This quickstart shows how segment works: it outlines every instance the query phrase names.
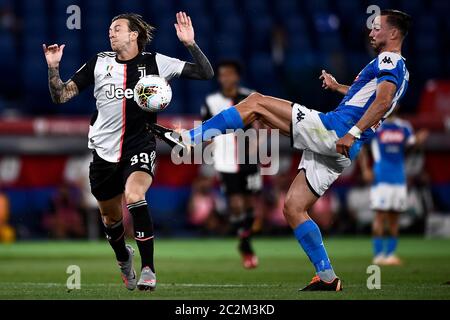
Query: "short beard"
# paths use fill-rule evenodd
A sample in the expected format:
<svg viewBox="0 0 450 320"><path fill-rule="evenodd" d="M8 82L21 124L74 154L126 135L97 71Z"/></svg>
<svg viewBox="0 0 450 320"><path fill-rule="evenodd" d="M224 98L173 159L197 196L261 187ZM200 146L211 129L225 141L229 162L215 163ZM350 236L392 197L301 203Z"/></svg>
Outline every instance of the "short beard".
<svg viewBox="0 0 450 320"><path fill-rule="evenodd" d="M379 43L378 45L374 46L372 46L374 51L377 55L381 53L382 49L385 47L385 43Z"/></svg>
<svg viewBox="0 0 450 320"><path fill-rule="evenodd" d="M118 54L126 49L124 48L127 48L127 45L129 45L131 41L127 42L129 43L124 44L119 47L118 47L116 43L116 47L114 50L111 46L112 51Z"/></svg>

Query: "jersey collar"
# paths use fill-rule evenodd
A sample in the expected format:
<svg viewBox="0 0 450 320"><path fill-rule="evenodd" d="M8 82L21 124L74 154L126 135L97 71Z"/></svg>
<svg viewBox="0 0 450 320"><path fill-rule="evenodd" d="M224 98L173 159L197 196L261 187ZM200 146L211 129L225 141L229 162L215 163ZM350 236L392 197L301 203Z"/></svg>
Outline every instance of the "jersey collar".
<svg viewBox="0 0 450 320"><path fill-rule="evenodd" d="M131 59L127 60L119 60L117 56L117 55L116 53L115 61L120 64L128 64L138 59L142 54L143 53L138 53L136 56Z"/></svg>

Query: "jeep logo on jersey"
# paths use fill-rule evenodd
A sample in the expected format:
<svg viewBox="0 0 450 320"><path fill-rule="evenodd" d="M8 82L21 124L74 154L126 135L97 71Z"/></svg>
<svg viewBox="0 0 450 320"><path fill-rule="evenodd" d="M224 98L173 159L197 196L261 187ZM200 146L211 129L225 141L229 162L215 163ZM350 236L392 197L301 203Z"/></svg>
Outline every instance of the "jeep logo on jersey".
<svg viewBox="0 0 450 320"><path fill-rule="evenodd" d="M114 84L111 85L110 84L108 90L106 90L106 97L109 99L123 99L124 97L127 99L133 99L134 95L133 90L134 89L128 88L124 90L123 88L116 88Z"/></svg>

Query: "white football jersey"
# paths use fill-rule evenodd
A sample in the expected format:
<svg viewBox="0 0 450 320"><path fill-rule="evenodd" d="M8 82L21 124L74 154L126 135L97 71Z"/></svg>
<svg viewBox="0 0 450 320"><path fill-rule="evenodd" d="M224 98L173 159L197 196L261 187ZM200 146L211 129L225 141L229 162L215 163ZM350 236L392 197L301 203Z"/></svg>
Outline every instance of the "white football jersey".
<svg viewBox="0 0 450 320"><path fill-rule="evenodd" d="M143 111L134 101L133 90L139 79L147 75L159 75L167 80L180 76L186 62L157 53L156 54L144 52L139 54L133 59L126 61L118 60L115 52L100 52L78 70L72 78L80 92L93 83L97 110L92 117L90 126L88 147L95 150L100 157L109 162L118 162L123 158L130 157L135 150L149 144L155 144L155 138L147 129L147 124L156 122L156 114Z"/></svg>

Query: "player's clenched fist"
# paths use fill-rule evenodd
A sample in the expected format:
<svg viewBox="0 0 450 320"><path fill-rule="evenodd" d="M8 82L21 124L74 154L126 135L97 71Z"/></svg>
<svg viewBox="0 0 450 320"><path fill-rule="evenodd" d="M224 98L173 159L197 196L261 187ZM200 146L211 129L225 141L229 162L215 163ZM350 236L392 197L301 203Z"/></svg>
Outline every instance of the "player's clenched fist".
<svg viewBox="0 0 450 320"><path fill-rule="evenodd" d="M43 44L43 49L46 60L49 67L58 67L62 57L65 45L58 46L57 44L54 44L47 47L46 44Z"/></svg>
<svg viewBox="0 0 450 320"><path fill-rule="evenodd" d="M350 149L353 144L355 140L355 137L349 133L348 133L342 137L338 140L336 142L336 151L341 154L348 158L350 158Z"/></svg>

